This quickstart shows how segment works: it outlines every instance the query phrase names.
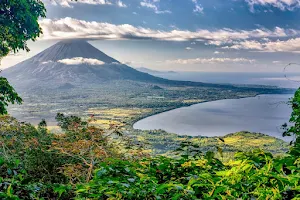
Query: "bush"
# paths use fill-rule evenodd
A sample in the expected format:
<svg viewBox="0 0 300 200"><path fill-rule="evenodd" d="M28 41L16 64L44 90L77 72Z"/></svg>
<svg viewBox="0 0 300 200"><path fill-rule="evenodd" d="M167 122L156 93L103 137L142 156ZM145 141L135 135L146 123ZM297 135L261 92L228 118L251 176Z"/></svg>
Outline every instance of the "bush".
<svg viewBox="0 0 300 200"><path fill-rule="evenodd" d="M274 159L271 154L257 150L252 152L246 153L238 152L234 161L222 165L216 158L209 159L202 157L194 157L175 159L164 157L149 159L136 163L113 160L113 161L105 163L95 171L95 176L90 182L83 184L77 186L78 199L140 199L294 199L300 198L300 160L293 157L280 158Z"/></svg>

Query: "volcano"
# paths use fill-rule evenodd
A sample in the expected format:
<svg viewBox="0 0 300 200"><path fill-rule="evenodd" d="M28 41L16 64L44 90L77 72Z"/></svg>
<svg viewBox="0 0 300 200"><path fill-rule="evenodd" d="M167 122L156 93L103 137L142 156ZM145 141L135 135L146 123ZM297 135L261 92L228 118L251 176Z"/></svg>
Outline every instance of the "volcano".
<svg viewBox="0 0 300 200"><path fill-rule="evenodd" d="M98 84L105 81L114 80L129 80L147 82L163 82L167 80L144 73L138 71L110 57L87 42L82 40L73 40L71 41L63 41L56 44L33 57L5 70L4 70L2 75L8 78L12 83L18 87L25 87L36 85L43 85L60 86L66 83L75 85L80 84L86 84L93 83Z"/></svg>
<svg viewBox="0 0 300 200"><path fill-rule="evenodd" d="M127 81L140 82L152 84L160 84L176 86L193 86L227 88L232 88L232 85L226 85L205 83L197 82L169 80L157 77L144 72L139 71L130 67L107 55L84 40L68 40L66 41L61 41L31 58L20 63L3 71L1 75L7 78L18 91L38 88L53 89L61 89L72 88L78 86L83 86L100 85L112 81Z"/></svg>

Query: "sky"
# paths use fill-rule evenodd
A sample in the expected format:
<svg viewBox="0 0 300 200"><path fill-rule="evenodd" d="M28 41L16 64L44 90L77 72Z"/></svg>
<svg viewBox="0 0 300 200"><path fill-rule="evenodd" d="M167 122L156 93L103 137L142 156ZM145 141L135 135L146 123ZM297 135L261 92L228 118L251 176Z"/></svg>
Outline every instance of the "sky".
<svg viewBox="0 0 300 200"><path fill-rule="evenodd" d="M28 53L24 52L12 53L1 61L0 68L7 68L33 56L61 40L70 39L86 39L93 45L110 56L133 67L144 67L156 70L191 71L224 72L281 72L288 63L300 63L300 0L80 0L76 1L68 0L43 0L47 9L47 17L38 21L43 30L43 35L35 42L28 42L31 51ZM300 66L294 65L289 68L290 71L300 71Z"/></svg>

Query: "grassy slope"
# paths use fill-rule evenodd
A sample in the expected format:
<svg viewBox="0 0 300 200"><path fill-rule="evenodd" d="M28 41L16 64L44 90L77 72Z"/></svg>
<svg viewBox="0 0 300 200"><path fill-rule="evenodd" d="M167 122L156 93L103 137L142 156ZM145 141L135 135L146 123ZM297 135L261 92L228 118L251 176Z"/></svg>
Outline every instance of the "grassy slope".
<svg viewBox="0 0 300 200"><path fill-rule="evenodd" d="M217 151L217 147L222 148L224 157L230 157L237 151L249 150L259 148L274 153L272 154L281 155L288 151L288 144L282 140L259 133L242 132L230 134L222 138L224 142L216 137L202 137L180 136L176 134L168 133L162 130L148 131L136 130L131 127L133 123L142 116L147 116L155 112L151 109L127 108L108 109L110 108L97 109L95 108L88 111L89 114L94 114L95 122L93 123L106 129L110 123L118 124L124 127L124 131L129 133L132 138L137 142L144 145L145 148L152 150L154 154L172 154L172 150L176 149L182 141L190 141L201 146L200 150L204 152L211 151Z"/></svg>

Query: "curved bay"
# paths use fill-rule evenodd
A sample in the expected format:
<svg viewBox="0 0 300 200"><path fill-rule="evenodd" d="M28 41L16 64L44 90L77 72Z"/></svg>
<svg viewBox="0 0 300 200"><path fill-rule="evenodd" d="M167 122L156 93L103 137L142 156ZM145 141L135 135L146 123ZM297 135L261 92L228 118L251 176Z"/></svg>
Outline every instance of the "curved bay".
<svg viewBox="0 0 300 200"><path fill-rule="evenodd" d="M290 94L288 95L261 95L254 97L238 99L231 99L202 103L186 107L176 109L155 115L149 117L141 120L134 124L134 129L150 130L161 129L172 133L176 133L180 135L188 135L195 136L199 135L204 136L223 136L227 134L242 131L258 132L270 135L278 138L282 138L282 134L281 125L288 121L291 113L291 108L286 104L289 98L294 95Z"/></svg>

